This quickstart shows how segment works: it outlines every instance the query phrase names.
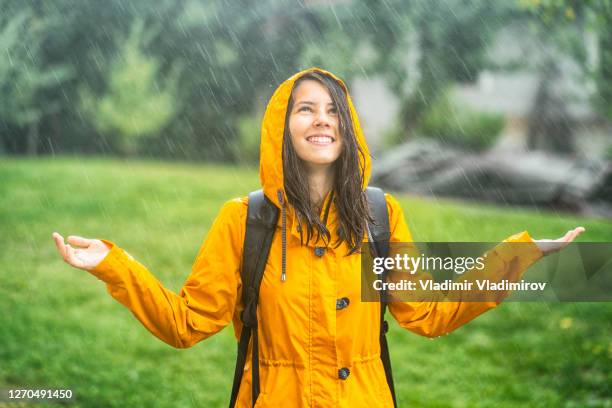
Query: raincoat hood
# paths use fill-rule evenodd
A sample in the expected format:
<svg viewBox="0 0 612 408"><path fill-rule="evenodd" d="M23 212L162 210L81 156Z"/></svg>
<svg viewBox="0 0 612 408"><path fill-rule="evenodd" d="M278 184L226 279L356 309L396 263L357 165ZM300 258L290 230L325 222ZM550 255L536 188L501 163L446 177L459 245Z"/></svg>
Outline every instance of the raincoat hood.
<svg viewBox="0 0 612 408"><path fill-rule="evenodd" d="M279 189L285 198L282 153L284 128L287 109L290 97L295 83L298 79L306 74L313 72L329 75L340 83L346 94L351 117L357 142L363 151L365 163L361 163L366 172L363 176L363 189L365 190L369 180L371 168L371 164L369 152L358 118L357 114L345 84L341 79L329 72L319 68L314 67L302 71L292 76L286 80L276 89L269 102L262 121L261 132L260 159L260 179L265 195L279 207L281 207L279 200Z"/></svg>

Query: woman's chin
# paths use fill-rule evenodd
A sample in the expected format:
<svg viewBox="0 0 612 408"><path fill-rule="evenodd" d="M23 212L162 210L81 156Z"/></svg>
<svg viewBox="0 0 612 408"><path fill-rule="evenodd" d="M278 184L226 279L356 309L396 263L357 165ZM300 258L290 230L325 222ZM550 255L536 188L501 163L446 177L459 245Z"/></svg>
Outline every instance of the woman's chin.
<svg viewBox="0 0 612 408"><path fill-rule="evenodd" d="M328 166L333 164L338 158L338 156L332 154L326 155L322 155L311 155L303 159L306 164L316 166L318 167L323 166Z"/></svg>

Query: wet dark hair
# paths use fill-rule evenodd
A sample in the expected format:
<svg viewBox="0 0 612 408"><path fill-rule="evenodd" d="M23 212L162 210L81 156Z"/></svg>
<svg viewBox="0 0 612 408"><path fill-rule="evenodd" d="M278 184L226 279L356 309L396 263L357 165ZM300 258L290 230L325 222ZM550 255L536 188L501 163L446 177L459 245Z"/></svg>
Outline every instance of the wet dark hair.
<svg viewBox="0 0 612 408"><path fill-rule="evenodd" d="M293 206L297 214L302 245L312 239L316 241L322 239L327 245L331 235L316 209L315 203L311 202L304 161L299 158L292 144L289 128L289 119L294 103L293 93L302 82L308 80L315 80L327 89L336 108L339 120L339 130L342 136L343 144L341 154L333 164L335 173L333 185L333 199L337 209L339 224L338 234L339 240L333 244L337 248L344 240L350 248L349 254L359 251L369 216L366 198L362 189L365 170L365 154L357 141L345 90L339 82L327 75L315 71L300 77L294 84L286 112L282 155L283 159L284 185L289 204Z"/></svg>

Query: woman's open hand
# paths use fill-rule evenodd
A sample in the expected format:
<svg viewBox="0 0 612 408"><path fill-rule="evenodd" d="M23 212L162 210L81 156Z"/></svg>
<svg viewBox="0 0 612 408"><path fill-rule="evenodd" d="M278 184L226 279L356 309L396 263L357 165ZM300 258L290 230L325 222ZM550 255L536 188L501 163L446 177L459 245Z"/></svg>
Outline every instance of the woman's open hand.
<svg viewBox="0 0 612 408"><path fill-rule="evenodd" d="M62 236L55 231L52 235L57 247L58 251L66 263L76 268L87 270L91 270L101 262L109 252L109 248L101 240L95 239L88 239L77 236L68 236L67 240L69 244L65 244Z"/></svg>
<svg viewBox="0 0 612 408"><path fill-rule="evenodd" d="M555 240L548 239L536 240L534 241L545 256L553 252L556 252L564 248L583 232L585 231L585 227L577 227L572 230L570 230L562 237Z"/></svg>

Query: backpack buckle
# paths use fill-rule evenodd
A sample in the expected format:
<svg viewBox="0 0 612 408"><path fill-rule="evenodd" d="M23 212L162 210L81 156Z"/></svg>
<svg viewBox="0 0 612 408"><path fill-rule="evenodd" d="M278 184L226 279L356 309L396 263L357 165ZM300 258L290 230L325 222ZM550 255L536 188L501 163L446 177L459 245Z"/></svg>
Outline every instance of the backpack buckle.
<svg viewBox="0 0 612 408"><path fill-rule="evenodd" d="M246 305L240 316L242 321L243 325L252 329L257 329L257 296L254 295L254 290L251 286L246 290L248 290L250 295Z"/></svg>
<svg viewBox="0 0 612 408"><path fill-rule="evenodd" d="M256 320L254 321L249 314L246 309L241 312L240 318L242 322L244 327L247 327L252 329L256 326L257 322Z"/></svg>
<svg viewBox="0 0 612 408"><path fill-rule="evenodd" d="M384 335L388 332L389 328L388 322L385 320L384 320L381 325L381 334Z"/></svg>

